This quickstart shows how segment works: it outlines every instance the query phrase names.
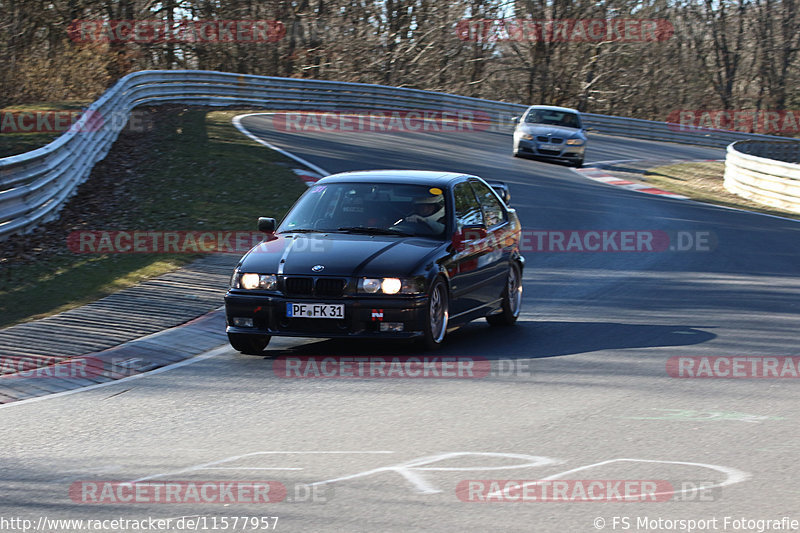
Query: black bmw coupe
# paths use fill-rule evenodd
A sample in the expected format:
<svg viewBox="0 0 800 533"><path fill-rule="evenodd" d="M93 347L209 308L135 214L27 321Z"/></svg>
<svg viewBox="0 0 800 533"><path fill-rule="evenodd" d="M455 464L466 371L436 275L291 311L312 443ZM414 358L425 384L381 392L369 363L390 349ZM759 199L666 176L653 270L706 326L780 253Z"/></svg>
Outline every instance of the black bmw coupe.
<svg viewBox="0 0 800 533"><path fill-rule="evenodd" d="M326 177L307 189L276 228L276 219L261 217L257 225L266 238L242 257L234 272L225 300L228 338L235 349L246 354L261 354L273 336L380 338L420 339L428 349L441 345L448 330L483 316L493 325L514 325L521 311L523 258L519 248L521 226L514 209L508 207L508 188L500 182L488 182L471 175L429 171L384 170L340 173Z"/></svg>

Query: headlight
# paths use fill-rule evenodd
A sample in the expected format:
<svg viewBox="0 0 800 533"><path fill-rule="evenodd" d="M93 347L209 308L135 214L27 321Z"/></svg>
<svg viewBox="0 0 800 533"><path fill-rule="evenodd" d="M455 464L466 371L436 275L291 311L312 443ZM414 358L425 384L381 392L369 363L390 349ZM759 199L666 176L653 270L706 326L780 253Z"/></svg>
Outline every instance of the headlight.
<svg viewBox="0 0 800 533"><path fill-rule="evenodd" d="M236 271L232 279L231 287L249 290L275 290L277 286L277 276L273 274L241 273Z"/></svg>
<svg viewBox="0 0 800 533"><path fill-rule="evenodd" d="M402 294L419 294L424 292L425 288L424 278L360 278L358 285L358 292L373 294L380 293L389 295Z"/></svg>
<svg viewBox="0 0 800 533"><path fill-rule="evenodd" d="M378 278L363 278L360 283L360 287L364 292L371 293L376 293L380 289L382 284L382 280Z"/></svg>
<svg viewBox="0 0 800 533"><path fill-rule="evenodd" d="M521 138L525 140L533 140L534 138L534 136L530 134L526 133L525 133L521 135Z"/></svg>
<svg viewBox="0 0 800 533"><path fill-rule="evenodd" d="M584 144L584 140L580 139L568 139L566 142L567 145L580 145Z"/></svg>
<svg viewBox="0 0 800 533"><path fill-rule="evenodd" d="M384 278L381 286L382 292L386 294L396 294L400 291L402 287L402 283L400 279L396 278Z"/></svg>

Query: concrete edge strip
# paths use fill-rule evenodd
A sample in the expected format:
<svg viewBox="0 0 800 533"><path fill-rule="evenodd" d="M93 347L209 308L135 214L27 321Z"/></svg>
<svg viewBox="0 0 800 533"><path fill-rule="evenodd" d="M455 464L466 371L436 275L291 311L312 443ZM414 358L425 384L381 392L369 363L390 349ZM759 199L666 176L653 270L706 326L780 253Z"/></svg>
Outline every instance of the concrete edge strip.
<svg viewBox="0 0 800 533"><path fill-rule="evenodd" d="M45 366L15 374L7 374L0 377L0 407L81 390L86 390L132 378L140 377L158 370L175 366L226 343L224 307L220 307L210 312L195 318L183 324L100 351L70 358L57 364Z"/></svg>
<svg viewBox="0 0 800 533"><path fill-rule="evenodd" d="M603 165L629 162L648 161L647 160L620 160L591 163L600 167L589 167L578 169L569 169L587 179L637 192L686 201L701 205L767 217L794 222L800 222L800 220L796 219L752 211L746 209L708 203L658 189L618 178L607 173L601 168ZM678 163L707 162L721 162L725 159L705 159L697 160L676 159L664 161L665 164Z"/></svg>
<svg viewBox="0 0 800 533"><path fill-rule="evenodd" d="M688 200L688 197L672 193L643 184L621 179L608 173L599 167L589 167L578 169L571 169L575 172L588 179L623 188L624 189L642 193L656 195L675 199Z"/></svg>
<svg viewBox="0 0 800 533"><path fill-rule="evenodd" d="M15 374L0 375L0 408L101 387L184 365L197 356L226 343L224 310L223 306L180 325L147 335L98 352L72 357L54 364L40 367ZM234 117L232 121L235 127L247 137L295 161L304 167L291 169L308 187L329 173L321 168L254 135L241 124L241 119L255 115L269 115L275 113L250 113Z"/></svg>
<svg viewBox="0 0 800 533"><path fill-rule="evenodd" d="M65 396L118 384L157 374L199 362L216 356L229 349L227 345L223 345L201 353L196 356L192 357L142 373L120 378L118 379L50 394L43 395L0 404L0 409L8 408L26 404L33 403L58 397Z"/></svg>

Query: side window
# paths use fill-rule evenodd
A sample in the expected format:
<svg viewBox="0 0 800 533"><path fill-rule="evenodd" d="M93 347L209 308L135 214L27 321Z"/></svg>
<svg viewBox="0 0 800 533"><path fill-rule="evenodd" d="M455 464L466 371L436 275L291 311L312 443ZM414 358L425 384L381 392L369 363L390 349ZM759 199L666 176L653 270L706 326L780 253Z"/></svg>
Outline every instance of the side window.
<svg viewBox="0 0 800 533"><path fill-rule="evenodd" d="M479 200L483 210L484 218L486 222L487 229L491 230L494 227L506 222L507 218L506 212L492 190L486 185L477 181L470 181L476 195Z"/></svg>
<svg viewBox="0 0 800 533"><path fill-rule="evenodd" d="M483 224L483 215L479 204L468 182L458 183L454 188L455 214L457 230L465 226Z"/></svg>

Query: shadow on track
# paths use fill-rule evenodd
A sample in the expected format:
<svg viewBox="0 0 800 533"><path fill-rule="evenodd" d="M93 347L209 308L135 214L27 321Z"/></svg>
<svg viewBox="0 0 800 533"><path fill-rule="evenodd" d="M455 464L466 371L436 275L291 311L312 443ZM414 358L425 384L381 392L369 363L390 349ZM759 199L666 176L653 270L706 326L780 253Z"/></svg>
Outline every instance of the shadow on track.
<svg viewBox="0 0 800 533"><path fill-rule="evenodd" d="M268 357L289 356L376 356L399 355L458 356L478 356L490 359L530 359L580 354L597 351L636 348L667 347L696 345L713 339L717 335L696 328L702 326L625 324L612 322L594 322L520 321L516 326L507 328L490 328L479 320L449 334L444 346L435 351L426 351L414 343L349 339L328 339L304 344L281 350L269 350L265 353Z"/></svg>

